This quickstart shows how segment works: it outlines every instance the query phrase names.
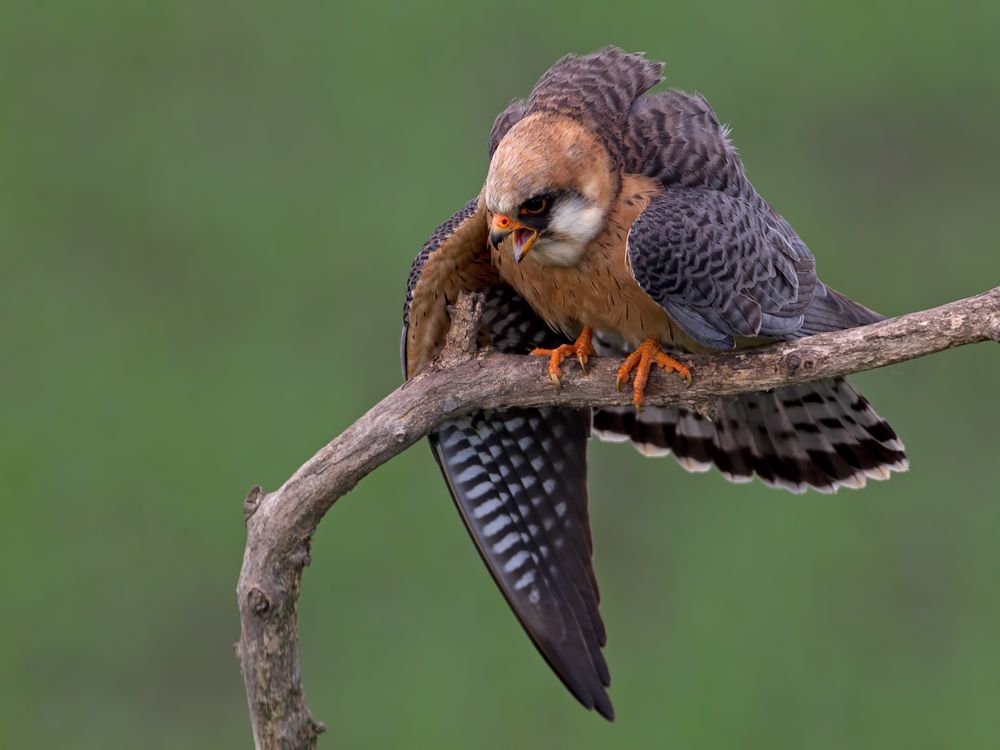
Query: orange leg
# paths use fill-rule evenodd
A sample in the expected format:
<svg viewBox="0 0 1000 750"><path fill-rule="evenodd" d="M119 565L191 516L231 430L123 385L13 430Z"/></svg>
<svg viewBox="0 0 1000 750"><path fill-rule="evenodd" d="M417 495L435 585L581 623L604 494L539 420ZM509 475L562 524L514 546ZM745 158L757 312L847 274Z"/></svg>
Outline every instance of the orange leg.
<svg viewBox="0 0 1000 750"><path fill-rule="evenodd" d="M616 383L617 390L622 390L622 386L627 382L633 369L635 370L635 377L633 385L633 401L637 409L642 405L644 398L644 392L652 366L656 365L669 372L675 372L687 380L688 384L692 383L692 378L689 368L666 354L662 351L659 341L655 338L651 337L625 359L618 372Z"/></svg>
<svg viewBox="0 0 1000 750"><path fill-rule="evenodd" d="M560 384L559 376L561 363L569 356L575 355L581 366L585 370L588 357L596 353L592 343L592 329L586 325L574 344L565 344L553 349L536 348L531 352L531 356L550 356L548 370L549 376L556 385Z"/></svg>

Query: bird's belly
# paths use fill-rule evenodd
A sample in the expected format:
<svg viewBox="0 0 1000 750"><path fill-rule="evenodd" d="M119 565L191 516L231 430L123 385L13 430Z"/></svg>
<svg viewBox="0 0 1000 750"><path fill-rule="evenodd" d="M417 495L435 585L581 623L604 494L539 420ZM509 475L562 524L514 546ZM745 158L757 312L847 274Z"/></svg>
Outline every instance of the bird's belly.
<svg viewBox="0 0 1000 750"><path fill-rule="evenodd" d="M563 268L535 265L529 267L530 258L519 266L500 262L498 267L501 277L514 288L549 325L563 332L571 339L579 335L585 325L593 329L612 333L633 349L651 336L670 348L688 350L694 343L653 299L648 296L626 272L619 273L608 265L592 263L589 268Z"/></svg>
<svg viewBox="0 0 1000 750"><path fill-rule="evenodd" d="M584 304L579 305L579 326L587 325L596 330L612 332L633 348L649 338L655 338L667 344L673 344L676 329L669 317L657 304L628 295L614 295L614 299L596 300L594 305Z"/></svg>

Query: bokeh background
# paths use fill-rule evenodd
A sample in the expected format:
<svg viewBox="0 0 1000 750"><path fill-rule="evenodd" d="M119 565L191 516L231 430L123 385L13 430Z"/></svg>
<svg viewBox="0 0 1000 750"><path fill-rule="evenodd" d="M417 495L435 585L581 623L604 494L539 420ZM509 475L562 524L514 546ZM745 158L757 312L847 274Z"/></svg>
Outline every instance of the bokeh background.
<svg viewBox="0 0 1000 750"><path fill-rule="evenodd" d="M0 746L10 748L238 748L252 745L233 644L239 629L234 592L244 537L240 503L252 483L274 489L308 456L399 383L397 339L408 264L431 229L477 192L486 171L485 140L494 115L562 54L614 43L667 61L668 85L702 91L731 128L754 182L812 246L827 282L884 313L911 312L1000 284L998 247L1000 78L998 3L631 2L566 4L423 2L389 8L377 3L4 1L0 9ZM682 472L671 459L647 461L624 446L592 446L592 512L618 719L612 726L577 706L524 638L469 543L426 446L416 446L366 479L329 514L315 540L301 603L303 676L312 709L331 728L323 746L390 748L1000 748L1000 494L997 490L1000 348L982 344L855 378L906 441L914 470L861 492L796 496Z"/></svg>

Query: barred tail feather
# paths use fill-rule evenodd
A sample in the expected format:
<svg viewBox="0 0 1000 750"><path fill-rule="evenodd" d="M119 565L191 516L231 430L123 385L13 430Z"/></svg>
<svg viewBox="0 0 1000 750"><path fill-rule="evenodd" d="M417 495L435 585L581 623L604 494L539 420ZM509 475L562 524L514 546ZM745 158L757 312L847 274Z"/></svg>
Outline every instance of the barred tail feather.
<svg viewBox="0 0 1000 750"><path fill-rule="evenodd" d="M886 480L893 471L907 471L908 463L902 443L889 425L846 380L840 378L808 384L788 386L770 392L746 394L724 399L713 421L689 410L670 407L648 407L638 414L631 409L601 409L594 414L593 433L602 439L618 442L630 439L643 455L658 456L673 453L680 464L689 471L706 471L713 464L732 482L749 482L755 475L768 485L802 493L810 487L822 492L833 492L841 487L862 488L869 479Z"/></svg>

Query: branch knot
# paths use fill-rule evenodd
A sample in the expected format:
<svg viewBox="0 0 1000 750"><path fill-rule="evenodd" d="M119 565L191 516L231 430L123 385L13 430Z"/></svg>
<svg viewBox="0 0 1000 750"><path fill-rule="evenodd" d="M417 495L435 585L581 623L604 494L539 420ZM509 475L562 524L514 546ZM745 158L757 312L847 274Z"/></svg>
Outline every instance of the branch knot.
<svg viewBox="0 0 1000 750"><path fill-rule="evenodd" d="M817 354L813 349L804 348L796 352L792 352L785 356L783 362L787 376L794 376L800 374L807 374L816 368L817 360Z"/></svg>
<svg viewBox="0 0 1000 750"><path fill-rule="evenodd" d="M270 609L271 605L270 601L265 593L260 588L254 587L250 589L247 595L248 604L258 615L262 615Z"/></svg>

